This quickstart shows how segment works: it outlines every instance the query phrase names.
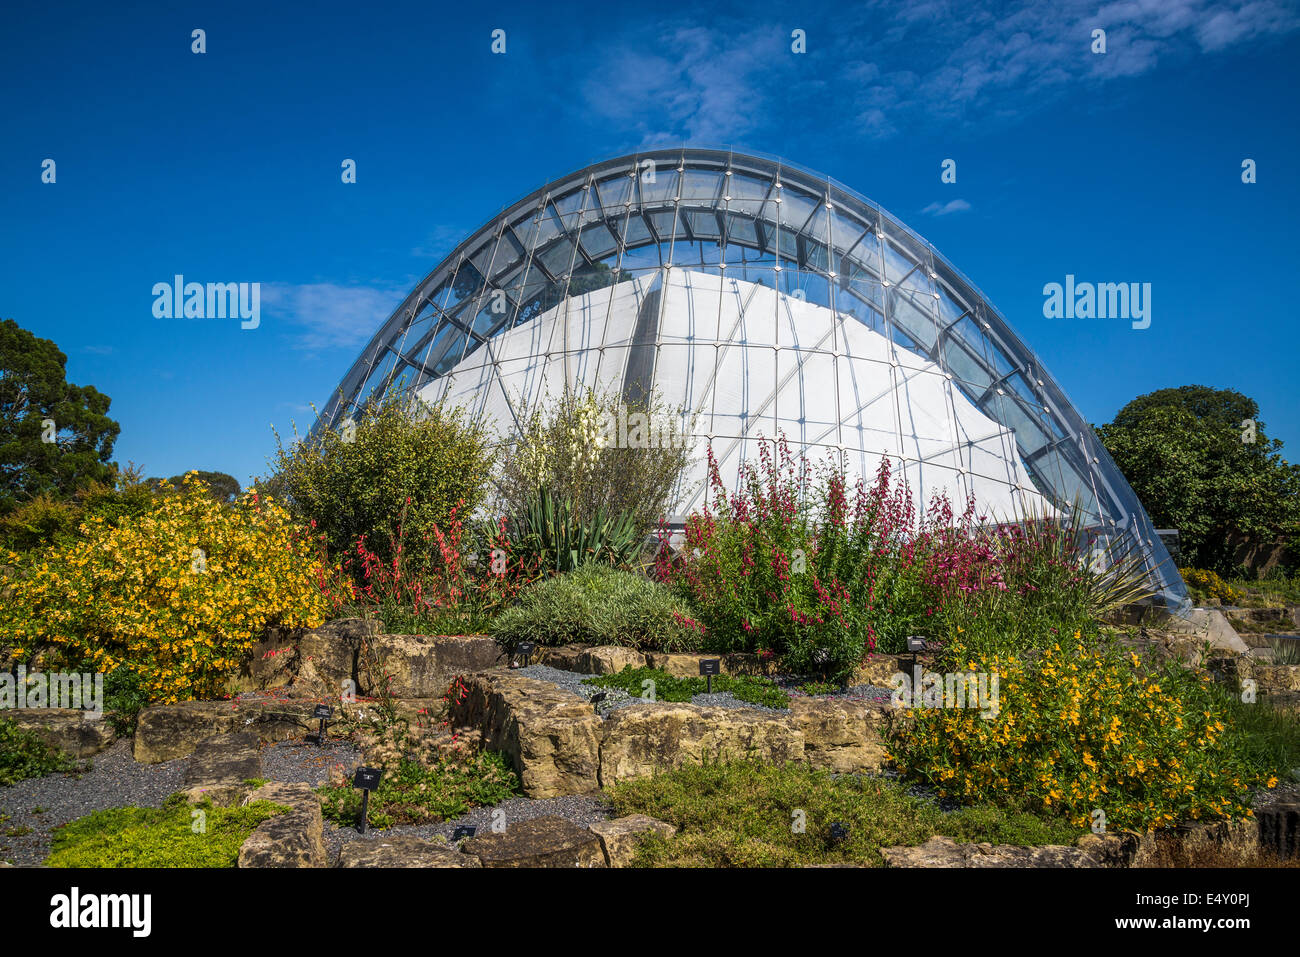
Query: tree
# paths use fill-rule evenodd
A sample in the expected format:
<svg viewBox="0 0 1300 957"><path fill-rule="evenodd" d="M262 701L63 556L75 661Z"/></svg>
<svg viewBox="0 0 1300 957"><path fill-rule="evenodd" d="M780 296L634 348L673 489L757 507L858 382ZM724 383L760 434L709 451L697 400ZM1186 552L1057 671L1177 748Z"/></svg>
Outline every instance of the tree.
<svg viewBox="0 0 1300 957"><path fill-rule="evenodd" d="M111 483L115 472L110 457L121 426L107 416L111 400L92 386L79 387L66 381L66 357L51 340L36 337L11 319L0 322L0 515L11 511L18 503L44 493L65 497L93 482Z"/></svg>
<svg viewBox="0 0 1300 957"><path fill-rule="evenodd" d="M1186 385L1140 396L1122 408L1111 422L1096 431L1157 526L1180 529L1180 547L1191 565L1223 572L1233 572L1229 535L1238 534L1260 541L1295 535L1300 522L1300 466L1290 465L1281 455L1282 442L1267 438L1257 402L1238 392Z"/></svg>
<svg viewBox="0 0 1300 957"><path fill-rule="evenodd" d="M226 473L197 470L193 472L196 480L204 484L215 499L222 504L231 504L239 498L242 490L238 480ZM173 489L180 489L187 473L182 473L166 480ZM163 481L157 478L147 480L150 487L156 487Z"/></svg>
<svg viewBox="0 0 1300 957"><path fill-rule="evenodd" d="M261 492L286 500L297 518L313 522L336 554L356 545L359 536L366 535L368 547L385 558L393 557L396 540L404 538L404 554L418 560L438 553L434 526L446 531L454 509L457 518L467 520L483 501L494 456L484 424L469 417L462 409L424 403L417 397L394 392L369 404L356 421L348 420L285 448L278 434L273 476L258 485Z"/></svg>

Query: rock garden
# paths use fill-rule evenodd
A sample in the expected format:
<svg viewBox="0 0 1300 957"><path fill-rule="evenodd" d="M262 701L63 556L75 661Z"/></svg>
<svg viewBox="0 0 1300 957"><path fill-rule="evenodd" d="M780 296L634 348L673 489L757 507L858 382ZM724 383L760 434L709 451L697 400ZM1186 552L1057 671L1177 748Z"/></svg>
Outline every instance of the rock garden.
<svg viewBox="0 0 1300 957"><path fill-rule="evenodd" d="M1150 593L1137 552L1069 510L1003 522L938 497L922 507L886 460L872 481L850 481L834 463L808 463L772 441L730 489L713 468L708 505L674 529L662 520L687 454L678 448L607 448L592 431L607 397L569 394L530 419L520 442L503 458L457 409L410 410L379 402L347 436L328 433L280 452L272 477L235 502L221 501L200 481L103 492L63 531L8 553L0 590L0 861L15 867L1003 867L1294 866L1300 862L1300 671L1269 617L1269 641L1253 640L1238 607L1209 603L1175 617Z"/></svg>

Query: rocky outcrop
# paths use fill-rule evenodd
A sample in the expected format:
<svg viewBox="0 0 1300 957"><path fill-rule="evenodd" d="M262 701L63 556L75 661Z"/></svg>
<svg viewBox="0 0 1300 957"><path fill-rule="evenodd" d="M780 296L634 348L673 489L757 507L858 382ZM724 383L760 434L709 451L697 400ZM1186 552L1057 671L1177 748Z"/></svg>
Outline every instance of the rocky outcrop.
<svg viewBox="0 0 1300 957"><path fill-rule="evenodd" d="M478 729L483 747L509 754L528 797L543 798L592 792L599 789L600 745L603 721L582 698L549 683L512 674L503 670L464 676L465 695L451 703L449 716L452 726Z"/></svg>
<svg viewBox="0 0 1300 957"><path fill-rule="evenodd" d="M379 837L371 840L356 839L348 842L342 848L337 866L343 868L471 868L481 866L479 859L471 854L460 852L456 847L410 836Z"/></svg>
<svg viewBox="0 0 1300 957"><path fill-rule="evenodd" d="M804 759L813 767L840 773L852 773L880 770L888 761L884 737L888 710L886 705L866 701L843 699L793 698L790 703L791 713L789 723L802 735Z"/></svg>
<svg viewBox="0 0 1300 957"><path fill-rule="evenodd" d="M237 865L242 868L294 868L327 866L327 855L323 835L323 822L320 804L310 785L303 783L290 784L272 783L260 787L244 800L245 806L261 799L286 806L291 810L267 820L257 827L241 847Z"/></svg>
<svg viewBox="0 0 1300 957"><path fill-rule="evenodd" d="M678 828L643 814L634 814L619 818L592 824L589 830L599 838L607 867L629 867L639 846L650 836L670 838L676 834Z"/></svg>
<svg viewBox="0 0 1300 957"><path fill-rule="evenodd" d="M576 671L587 674L598 675L612 674L622 671L624 667L645 668L647 660L645 655L633 649L619 646L596 646L586 650L578 656Z"/></svg>
<svg viewBox="0 0 1300 957"><path fill-rule="evenodd" d="M290 697L338 697L345 689L345 681L356 681L360 648L364 639L379 632L380 626L377 621L354 618L331 621L315 629L271 629L254 647L226 689L232 694L250 691L278 690Z"/></svg>
<svg viewBox="0 0 1300 957"><path fill-rule="evenodd" d="M262 777L262 765L259 736L249 732L215 735L200 742L187 765L183 781L183 791L189 800L196 803L206 799L218 806L227 807L238 806L253 788L244 782Z"/></svg>
<svg viewBox="0 0 1300 957"><path fill-rule="evenodd" d="M600 749L600 783L605 786L686 765L699 765L727 760L755 759L777 764L804 759L804 738L785 718L751 710L696 706L685 704L658 703L635 705L617 710L609 717Z"/></svg>
<svg viewBox="0 0 1300 957"><path fill-rule="evenodd" d="M108 747L115 740L115 733L103 714L74 709L40 708L25 708L0 710L0 718L12 720L20 727L36 733L48 744L78 758L88 758Z"/></svg>
<svg viewBox="0 0 1300 957"><path fill-rule="evenodd" d="M444 693L452 677L458 673L492 668L506 661L500 647L493 639L482 636L440 637L380 634L368 639L358 664L359 692L365 695L379 695L383 682L387 682L390 693L399 698L437 697Z"/></svg>
<svg viewBox="0 0 1300 957"><path fill-rule="evenodd" d="M247 731L256 735L261 743L268 743L297 737L317 728L318 723L311 718L315 702L270 699L192 702L148 708L140 714L133 743L134 759L140 763L156 763L189 756L203 740L213 735Z"/></svg>
<svg viewBox="0 0 1300 957"><path fill-rule="evenodd" d="M607 867L601 839L592 831L561 818L548 816L511 824L500 832L489 832L465 840L460 847L464 853L477 857L484 868L506 868L543 867L548 868Z"/></svg>
<svg viewBox="0 0 1300 957"><path fill-rule="evenodd" d="M1094 857L1077 847L1050 845L1031 847L982 843L960 843L948 837L935 836L919 846L881 848L881 854L888 866L930 868L1090 868L1100 866Z"/></svg>

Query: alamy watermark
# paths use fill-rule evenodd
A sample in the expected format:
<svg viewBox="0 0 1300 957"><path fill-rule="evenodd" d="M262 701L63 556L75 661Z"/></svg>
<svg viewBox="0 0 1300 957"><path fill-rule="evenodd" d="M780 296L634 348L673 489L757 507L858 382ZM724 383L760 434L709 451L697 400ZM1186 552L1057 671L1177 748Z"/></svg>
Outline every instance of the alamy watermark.
<svg viewBox="0 0 1300 957"><path fill-rule="evenodd" d="M240 328L245 330L256 329L260 324L260 282L220 283L186 282L183 275L176 273L172 283L160 282L154 284L151 291L154 297L153 314L156 318L179 318L212 319L241 318Z"/></svg>
<svg viewBox="0 0 1300 957"><path fill-rule="evenodd" d="M995 718L999 712L999 675L980 672L939 673L924 670L919 664L914 666L912 676L897 671L890 679L890 686L894 689L891 695L891 706L895 708L917 708L978 709L985 720Z"/></svg>
<svg viewBox="0 0 1300 957"><path fill-rule="evenodd" d="M626 405L621 404L616 411L608 411L602 416L598 442L601 447L644 449L686 448L689 436L670 421L661 419L642 411L629 411Z"/></svg>
<svg viewBox="0 0 1300 957"><path fill-rule="evenodd" d="M0 712L11 709L38 708L57 708L83 710L99 715L103 712L103 674L27 671L26 665L18 665L16 674L0 673Z"/></svg>
<svg viewBox="0 0 1300 957"><path fill-rule="evenodd" d="M1067 274L1065 283L1048 283L1043 288L1044 299L1043 312L1044 318L1087 318L1131 320L1132 329L1147 329L1151 324L1152 283L1107 283L1075 282L1074 274Z"/></svg>

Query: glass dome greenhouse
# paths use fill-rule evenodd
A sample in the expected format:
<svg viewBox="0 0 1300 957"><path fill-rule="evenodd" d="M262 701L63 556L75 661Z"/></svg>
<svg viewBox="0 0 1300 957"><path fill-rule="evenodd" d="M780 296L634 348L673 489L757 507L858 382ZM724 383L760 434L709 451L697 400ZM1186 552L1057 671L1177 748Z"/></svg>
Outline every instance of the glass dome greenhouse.
<svg viewBox="0 0 1300 957"><path fill-rule="evenodd" d="M885 456L922 504L941 491L958 503L972 496L987 515L1012 518L1079 505L1087 528L1103 541L1123 537L1138 543L1155 590L1172 609L1186 605L1186 588L1142 506L1088 425L1048 371L982 294L925 240L869 200L834 181L780 160L722 150L686 148L645 152L597 163L547 184L504 210L463 242L416 286L373 336L322 411L316 428L333 428L391 389L409 390L432 402L444 399L489 418L507 442L519 420L542 396L580 385L620 393L630 401L654 391L666 405L686 409L695 446L711 444L725 480L735 479L742 461L757 458L759 442L782 434L813 461L834 455L850 473L870 477ZM675 507L679 518L702 504L705 461L700 454Z"/></svg>

